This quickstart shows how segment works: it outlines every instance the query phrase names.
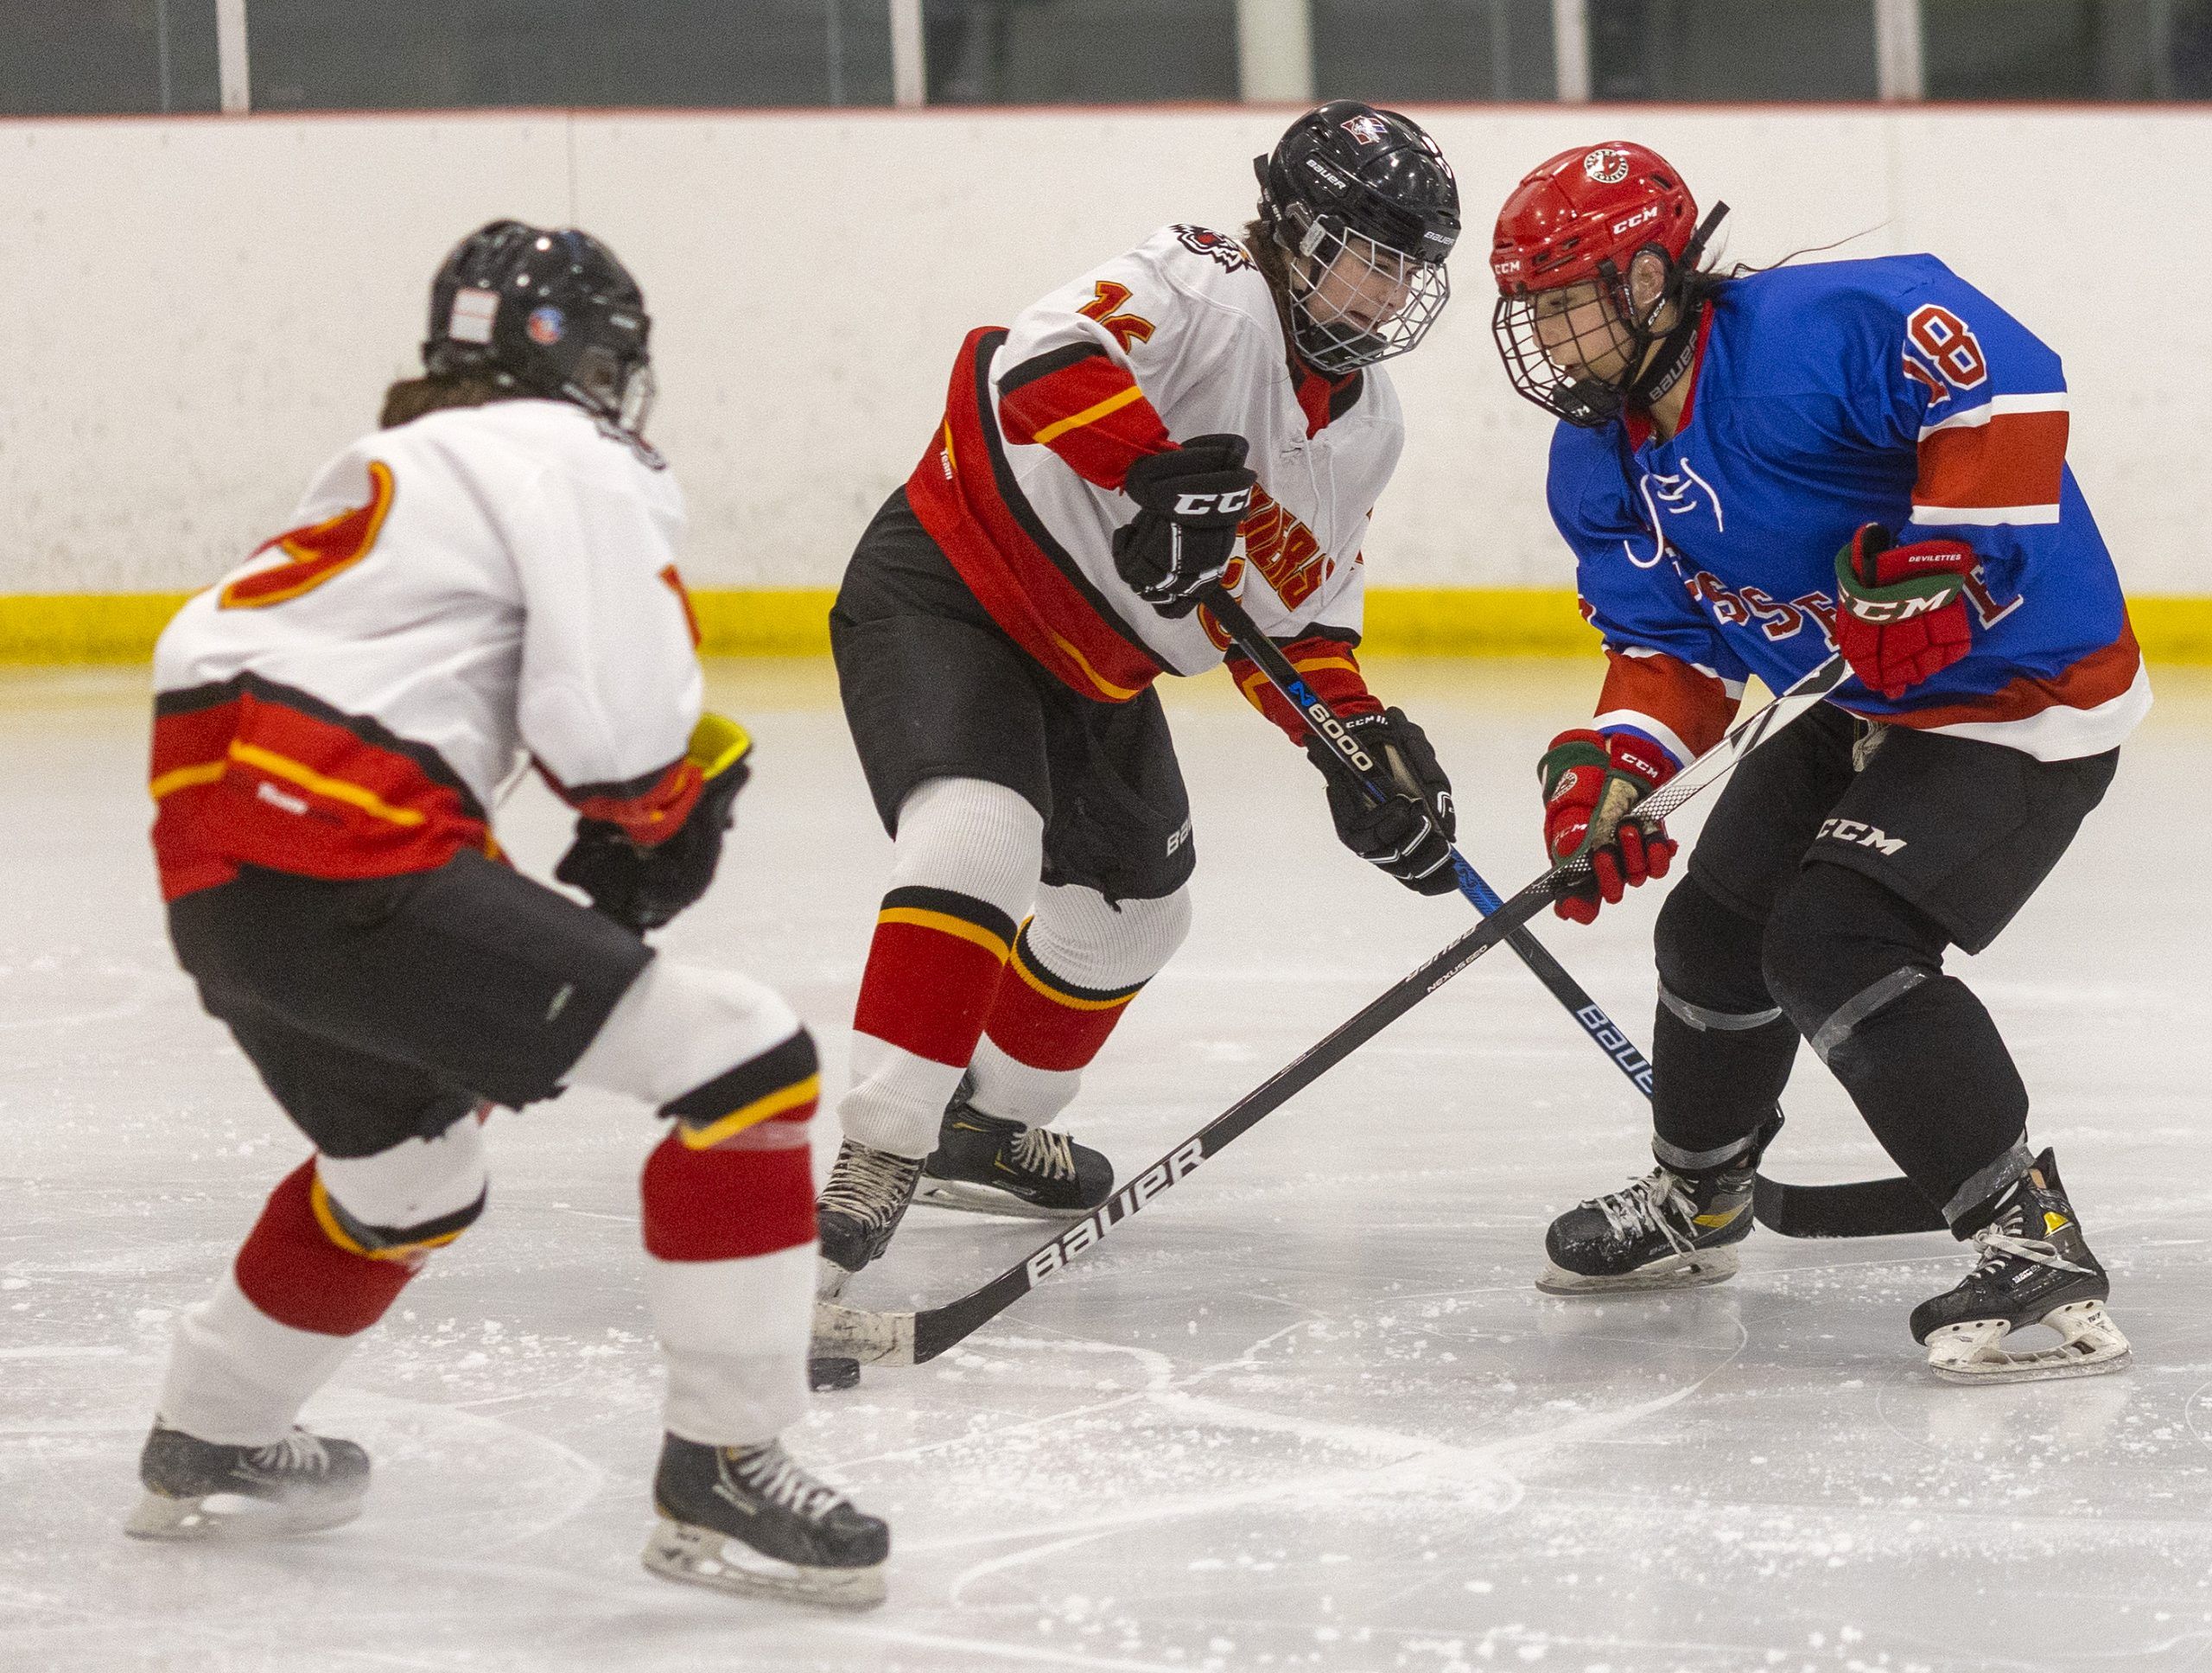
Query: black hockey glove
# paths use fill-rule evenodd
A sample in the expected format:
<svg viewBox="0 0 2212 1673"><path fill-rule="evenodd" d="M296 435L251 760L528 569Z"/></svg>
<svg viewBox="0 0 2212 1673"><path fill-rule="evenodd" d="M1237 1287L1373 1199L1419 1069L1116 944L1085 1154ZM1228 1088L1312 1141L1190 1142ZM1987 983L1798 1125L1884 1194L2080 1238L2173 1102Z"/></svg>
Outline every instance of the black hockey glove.
<svg viewBox="0 0 2212 1673"><path fill-rule="evenodd" d="M1114 535L1113 553L1117 572L1139 597L1170 620L1185 616L1198 607L1201 592L1224 576L1235 547L1238 526L1249 510L1256 475L1243 465L1248 442L1237 435L1213 435L1194 438L1173 451L1143 456L1128 468L1124 489L1140 508L1134 520Z"/></svg>
<svg viewBox="0 0 2212 1673"><path fill-rule="evenodd" d="M657 846L640 848L612 822L579 818L575 840L554 872L557 880L585 891L599 912L640 934L664 926L704 894L715 872L725 833L734 821L734 800L749 778L752 741L741 725L711 712L703 716L694 730L686 758L700 768L704 786L683 824Z"/></svg>
<svg viewBox="0 0 2212 1673"><path fill-rule="evenodd" d="M1381 770L1374 776L1389 798L1379 805L1371 803L1333 754L1319 739L1308 738L1306 751L1327 779L1327 801L1340 839L1349 849L1418 893L1428 896L1452 892L1458 885L1449 853L1457 823L1450 785L1422 729L1397 708L1379 714L1345 717L1344 728Z"/></svg>

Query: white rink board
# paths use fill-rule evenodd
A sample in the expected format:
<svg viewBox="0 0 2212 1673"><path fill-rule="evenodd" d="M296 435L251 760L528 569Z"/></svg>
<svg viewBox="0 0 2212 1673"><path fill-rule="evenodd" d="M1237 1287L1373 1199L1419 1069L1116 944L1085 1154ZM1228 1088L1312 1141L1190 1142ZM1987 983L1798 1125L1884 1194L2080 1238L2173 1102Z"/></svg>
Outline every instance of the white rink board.
<svg viewBox="0 0 2212 1673"><path fill-rule="evenodd" d="M830 586L873 506L910 468L932 430L958 340L1171 219L1240 226L1253 200L1249 159L1280 132L1285 110L1206 109L894 113L419 115L0 122L0 286L27 324L0 411L0 593L177 589L203 585L279 527L311 469L370 423L384 382L411 369L429 272L458 235L495 214L580 224L604 236L641 276L654 311L664 400L654 429L690 492L696 517L686 573L705 587ZM1491 344L1484 249L1494 210L1522 170L1564 147L1625 135L1660 147L1705 197L1733 204L1729 255L1756 263L1860 232L1844 254L1933 249L2060 347L2075 393L2073 460L2133 592L2203 593L2212 520L2196 485L2212 395L2191 370L2212 361L2200 216L2212 115L2199 110L1554 109L1421 109L1459 171L1470 229L1456 266L1460 293L1427 346L1398 366L1409 422L1408 451L1368 550L1378 586L1564 586L1569 572L1541 498L1548 419L1510 393Z"/></svg>
<svg viewBox="0 0 2212 1673"><path fill-rule="evenodd" d="M669 1585L641 1571L659 1377L639 1295L634 1180L654 1128L640 1112L582 1092L493 1123L490 1212L417 1282L308 1415L376 1450L378 1482L355 1525L289 1546L149 1549L119 1534L173 1312L205 1293L270 1186L303 1149L168 960L143 836L143 695L127 676L0 677L0 862L38 883L0 901L0 1668L10 1673L1457 1673L1529 1668L1591 1673L2164 1673L2204 1667L2212 1641L2212 1328L2205 1302L2212 1154L2196 1044L2212 1034L2204 894L2179 888L2150 834L2212 823L2212 676L2172 670L2104 810L1995 949L1957 966L2007 1028L2037 1100L2032 1135L2056 1146L2138 1360L2119 1375L2005 1390L1937 1385L1905 1331L1908 1309L1963 1269L1942 1235L1834 1245L1754 1237L1734 1282L1671 1298L1569 1303L1531 1288L1548 1218L1645 1164L1646 1117L1628 1086L1506 954L1489 957L947 1359L819 1400L793 1444L895 1525L889 1604L868 1617L830 1619ZM1313 772L1215 677L1167 690L1195 808L1197 930L1102 1058L1071 1125L1129 1171L1158 1156L1459 930L1463 906L1408 896L1335 848ZM820 1035L831 1096L888 846L873 824L823 665L719 669L710 695L755 728L762 763L715 890L664 938L681 956L749 970L783 989ZM1568 665L1390 665L1376 682L1424 720L1460 786L1467 850L1502 889L1535 872L1538 846L1528 764L1566 716L1586 714L1591 674ZM1039 1231L919 1210L861 1295L940 1297L1019 1258ZM1586 932L1545 921L1544 938L1605 1006L1649 1042L1653 889ZM1772 1165L1786 1179L1837 1180L1884 1171L1876 1147L1807 1054ZM524 865L543 871L567 820L534 792L502 817Z"/></svg>

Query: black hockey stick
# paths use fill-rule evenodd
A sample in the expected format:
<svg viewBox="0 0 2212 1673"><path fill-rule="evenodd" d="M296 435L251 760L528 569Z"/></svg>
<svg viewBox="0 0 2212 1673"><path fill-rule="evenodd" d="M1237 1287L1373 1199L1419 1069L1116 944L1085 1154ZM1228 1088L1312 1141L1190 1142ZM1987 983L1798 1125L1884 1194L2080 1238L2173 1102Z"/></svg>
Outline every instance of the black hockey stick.
<svg viewBox="0 0 2212 1673"><path fill-rule="evenodd" d="M816 1302L812 1354L897 1364L926 1363L961 1341L1087 1250L1545 909L1563 888L1587 874L1586 859L1553 867L1462 934L1114 1193L1103 1205L978 1288L939 1307L912 1311L873 1311L825 1299ZM1834 656L1770 703L1731 728L1722 740L1647 798L1643 805L1649 817L1663 817L1724 777L1745 754L1817 703L1846 676L1847 665Z"/></svg>
<svg viewBox="0 0 2212 1673"><path fill-rule="evenodd" d="M1941 1214L1903 1177L1821 1186L1790 1186L1759 1174L1755 1176L1754 1216L1771 1231L1791 1237L1865 1237L1945 1229ZM1241 652L1260 669L1370 802L1379 805L1387 798L1376 779L1381 767L1368 756L1330 705L1309 687L1279 647L1260 629L1237 600L1217 584L1208 589L1204 602ZM1654 1094L1652 1066L1625 1030L1617 1024L1531 932L1522 928L1507 938L1507 945L1647 1100ZM1484 916L1497 911L1501 900L1454 844L1449 856L1460 892Z"/></svg>
<svg viewBox="0 0 2212 1673"><path fill-rule="evenodd" d="M1260 630L1239 601L1217 585L1209 589L1205 604L1229 633L1237 650L1259 667L1366 798L1377 805L1388 798L1376 779L1382 767L1365 754L1336 712L1308 686L1278 646ZM1648 1099L1652 1094L1652 1068L1646 1056L1533 935L1523 928L1506 937L1506 944L1615 1065ZM1450 861L1461 894L1486 918L1503 903L1455 844L1450 846Z"/></svg>

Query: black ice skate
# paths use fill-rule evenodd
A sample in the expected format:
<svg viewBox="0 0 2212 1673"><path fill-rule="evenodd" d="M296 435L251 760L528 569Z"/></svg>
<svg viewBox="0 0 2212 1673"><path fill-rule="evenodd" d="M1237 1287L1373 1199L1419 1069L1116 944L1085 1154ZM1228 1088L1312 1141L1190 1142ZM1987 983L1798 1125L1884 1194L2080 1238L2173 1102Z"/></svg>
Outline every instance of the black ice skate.
<svg viewBox="0 0 2212 1673"><path fill-rule="evenodd" d="M1980 1257L1968 1276L1955 1288L1918 1306L1910 1317L1911 1333L1928 1348L1930 1368L1943 1379L1962 1383L2012 1382L2099 1373L2117 1369L2130 1357L2130 1345L2104 1309L2110 1286L2103 1269L2089 1250L2056 1167L2053 1152L2047 1148L2000 1201L1994 1220L1973 1237ZM2050 1327L2062 1339L2057 1345L2008 1353L2003 1345L2012 1332L2039 1323Z"/></svg>
<svg viewBox="0 0 2212 1673"><path fill-rule="evenodd" d="M845 1280L882 1255L912 1201L923 1163L847 1139L842 1142L830 1176L817 1201L817 1233L824 1264L820 1294L836 1295Z"/></svg>
<svg viewBox="0 0 2212 1673"><path fill-rule="evenodd" d="M918 1196L932 1205L1015 1218L1077 1218L1100 1205L1111 1193L1114 1168L1105 1155L1050 1128L1033 1127L982 1114L968 1103L965 1082L942 1119L938 1148L926 1159Z"/></svg>
<svg viewBox="0 0 2212 1673"><path fill-rule="evenodd" d="M1554 1220L1546 1237L1547 1266L1535 1283L1548 1294L1571 1295L1693 1287L1723 1282L1738 1270L1736 1249L1751 1230L1755 1157L1748 1155L1736 1164L1699 1174L1679 1173L1662 1166L1617 1192L1584 1202Z"/></svg>
<svg viewBox="0 0 2212 1673"><path fill-rule="evenodd" d="M296 1427L277 1442L258 1447L207 1442L156 1421L141 1454L140 1473L146 1492L124 1526L126 1533L136 1537L184 1539L276 1536L333 1528L357 1517L369 1483L370 1464L366 1453L353 1442L315 1435Z"/></svg>
<svg viewBox="0 0 2212 1673"><path fill-rule="evenodd" d="M662 1517L642 1556L647 1568L667 1577L739 1593L855 1609L880 1604L885 1596L883 1566L890 1547L887 1524L861 1512L836 1491L808 1474L774 1441L747 1448L717 1447L666 1435L655 1482L656 1505Z"/></svg>

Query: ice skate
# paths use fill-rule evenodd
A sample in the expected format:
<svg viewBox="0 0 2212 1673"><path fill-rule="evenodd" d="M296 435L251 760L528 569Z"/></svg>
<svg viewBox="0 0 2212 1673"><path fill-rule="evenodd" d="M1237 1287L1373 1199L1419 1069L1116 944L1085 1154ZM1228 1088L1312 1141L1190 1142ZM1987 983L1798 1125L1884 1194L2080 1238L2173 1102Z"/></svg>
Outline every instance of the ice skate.
<svg viewBox="0 0 2212 1673"><path fill-rule="evenodd" d="M284 1536L338 1526L358 1517L369 1483L370 1464L366 1452L353 1442L315 1435L296 1427L277 1442L258 1447L208 1442L156 1422L141 1454L140 1473L146 1493L125 1524L126 1534L141 1538L194 1539Z"/></svg>
<svg viewBox="0 0 2212 1673"><path fill-rule="evenodd" d="M823 1263L817 1293L834 1297L846 1279L882 1255L912 1199L922 1162L848 1140L842 1142L830 1176L817 1201L817 1230Z"/></svg>
<svg viewBox="0 0 2212 1673"><path fill-rule="evenodd" d="M2001 1201L1995 1218L1973 1237L1980 1259L1963 1282L1915 1308L1909 1323L1915 1339L1928 1347L1929 1366L1940 1378L1966 1384L2023 1381L2096 1374L2118 1369L2131 1357L2130 1345L2104 1308L2110 1292L2107 1274L2089 1250L2056 1167L2053 1153L2047 1148ZM2013 1332L2040 1323L2061 1338L2057 1345L2012 1352L2005 1344Z"/></svg>
<svg viewBox="0 0 2212 1673"><path fill-rule="evenodd" d="M1546 1235L1547 1265L1536 1281L1539 1289L1558 1295L1694 1287L1722 1282L1738 1271L1737 1245L1751 1230L1754 1159L1748 1155L1738 1165L1697 1174L1680 1174L1662 1166L1618 1191L1583 1202L1554 1220Z"/></svg>
<svg viewBox="0 0 2212 1673"><path fill-rule="evenodd" d="M808 1474L774 1441L748 1447L715 1447L671 1435L666 1435L655 1482L655 1503L662 1518L642 1555L646 1568L664 1576L735 1593L849 1608L869 1607L883 1601L889 1531L884 1521L863 1514L839 1492Z"/></svg>
<svg viewBox="0 0 2212 1673"><path fill-rule="evenodd" d="M1051 1128L1029 1126L982 1114L967 1101L965 1083L942 1118L938 1146L925 1161L918 1194L919 1200L938 1206L1007 1217L1052 1219L1081 1218L1108 1199L1113 1186L1113 1166L1103 1155Z"/></svg>

